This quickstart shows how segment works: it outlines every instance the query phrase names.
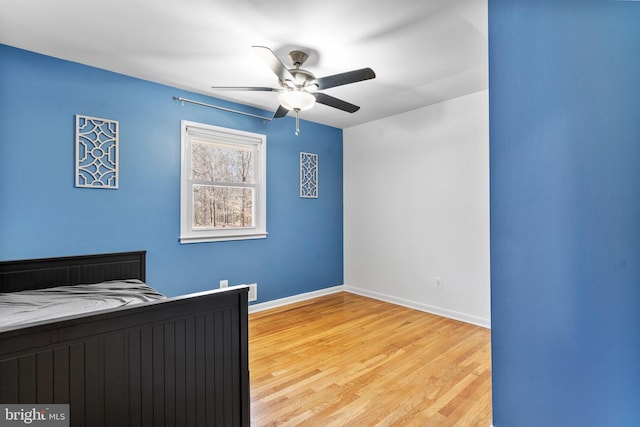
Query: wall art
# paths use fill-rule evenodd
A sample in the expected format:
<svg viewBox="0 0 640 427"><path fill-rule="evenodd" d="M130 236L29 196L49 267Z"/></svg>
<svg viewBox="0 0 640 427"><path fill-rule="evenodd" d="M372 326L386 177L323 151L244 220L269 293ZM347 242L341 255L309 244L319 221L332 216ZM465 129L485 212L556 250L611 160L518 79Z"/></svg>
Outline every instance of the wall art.
<svg viewBox="0 0 640 427"><path fill-rule="evenodd" d="M301 152L300 155L300 198L318 198L318 155L316 154Z"/></svg>
<svg viewBox="0 0 640 427"><path fill-rule="evenodd" d="M80 115L76 115L76 160L75 165L76 187L112 189L117 189L119 180L118 165L118 143L119 125L117 121Z"/></svg>

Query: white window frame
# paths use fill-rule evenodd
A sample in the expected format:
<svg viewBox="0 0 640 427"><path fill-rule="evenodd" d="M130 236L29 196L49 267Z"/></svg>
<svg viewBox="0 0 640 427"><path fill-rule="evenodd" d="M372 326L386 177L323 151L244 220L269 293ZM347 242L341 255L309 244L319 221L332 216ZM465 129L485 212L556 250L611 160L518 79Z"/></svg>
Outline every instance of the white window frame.
<svg viewBox="0 0 640 427"><path fill-rule="evenodd" d="M193 243L267 238L267 233L266 229L266 135L259 134L183 120L181 124L181 216L180 243ZM191 136L234 145L253 146L257 155L254 160L255 199L254 226L243 228L207 229L193 229L193 192L192 188L195 184L191 178Z"/></svg>

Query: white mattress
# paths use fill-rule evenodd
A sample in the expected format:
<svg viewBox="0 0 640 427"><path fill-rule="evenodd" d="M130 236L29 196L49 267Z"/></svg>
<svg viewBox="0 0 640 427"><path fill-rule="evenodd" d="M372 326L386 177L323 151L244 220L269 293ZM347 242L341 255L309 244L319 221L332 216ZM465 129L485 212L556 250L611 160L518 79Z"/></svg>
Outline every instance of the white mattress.
<svg viewBox="0 0 640 427"><path fill-rule="evenodd" d="M77 285L8 293L0 293L0 328L47 320L94 311L130 305L155 300L163 299L166 297L141 281L133 279L118 281L111 281L95 284Z"/></svg>

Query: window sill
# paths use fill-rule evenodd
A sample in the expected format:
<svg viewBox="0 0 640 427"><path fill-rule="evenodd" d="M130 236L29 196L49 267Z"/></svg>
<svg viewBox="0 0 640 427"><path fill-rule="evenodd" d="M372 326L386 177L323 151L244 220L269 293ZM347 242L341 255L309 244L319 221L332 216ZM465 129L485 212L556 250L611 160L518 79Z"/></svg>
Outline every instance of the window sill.
<svg viewBox="0 0 640 427"><path fill-rule="evenodd" d="M214 236L209 235L205 236L180 236L180 244L201 243L207 242L230 241L244 240L261 239L267 238L268 233L264 232L258 232L260 233L242 234L230 234Z"/></svg>

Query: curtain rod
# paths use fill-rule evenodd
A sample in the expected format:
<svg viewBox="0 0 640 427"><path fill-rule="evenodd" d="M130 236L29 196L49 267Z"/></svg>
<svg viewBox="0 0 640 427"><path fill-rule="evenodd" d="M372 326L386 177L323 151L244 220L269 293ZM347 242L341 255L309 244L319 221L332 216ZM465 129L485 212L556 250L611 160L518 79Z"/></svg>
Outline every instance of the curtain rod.
<svg viewBox="0 0 640 427"><path fill-rule="evenodd" d="M183 103L185 102L190 103L197 105L216 109L224 111L243 115L261 119L265 121L271 121L273 118L261 116L245 112L239 111L205 103L180 97L175 97L174 95L173 99L179 101Z"/></svg>

